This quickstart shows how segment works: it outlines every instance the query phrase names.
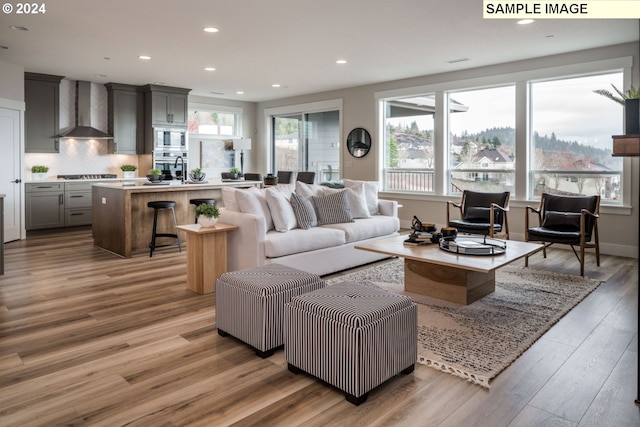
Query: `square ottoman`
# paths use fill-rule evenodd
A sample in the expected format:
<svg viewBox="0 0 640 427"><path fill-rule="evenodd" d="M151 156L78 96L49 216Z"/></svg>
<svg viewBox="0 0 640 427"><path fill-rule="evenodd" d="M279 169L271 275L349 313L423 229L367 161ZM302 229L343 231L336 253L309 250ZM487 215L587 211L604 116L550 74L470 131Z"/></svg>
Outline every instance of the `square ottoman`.
<svg viewBox="0 0 640 427"><path fill-rule="evenodd" d="M306 372L344 391L349 402L358 405L365 401L369 391L401 372L408 374L412 372L417 358L417 307L409 297L354 283L342 282L319 290L294 297L286 307L285 316L285 354L289 370L295 373Z"/></svg>
<svg viewBox="0 0 640 427"><path fill-rule="evenodd" d="M317 275L277 264L271 264L249 269L224 273L216 280L216 320L219 336L231 335L254 347L258 356L265 358L271 356L277 348L283 345L284 306L295 296L325 287L326 283Z"/></svg>

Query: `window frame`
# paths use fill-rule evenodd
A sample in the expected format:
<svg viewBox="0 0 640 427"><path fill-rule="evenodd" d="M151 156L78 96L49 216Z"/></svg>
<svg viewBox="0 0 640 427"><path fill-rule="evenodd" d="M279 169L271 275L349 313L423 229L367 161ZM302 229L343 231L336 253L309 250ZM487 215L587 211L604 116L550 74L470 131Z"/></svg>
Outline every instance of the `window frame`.
<svg viewBox="0 0 640 427"><path fill-rule="evenodd" d="M188 116L193 111L204 111L214 113L218 113L231 114L235 115L233 135L204 134L202 133L194 134L192 135L208 139L219 140L227 140L237 138L242 138L242 128L243 108L210 104L189 103L188 108Z"/></svg>
<svg viewBox="0 0 640 427"><path fill-rule="evenodd" d="M632 77L633 56L626 56L615 58L579 63L465 79L381 91L374 93L378 133L384 135L385 118L384 101L396 98L416 96L424 94L436 94L436 111L434 119L434 194L422 194L411 192L381 190L390 196L401 196L409 199L442 201L452 198L447 192L448 154L447 134L446 93L453 91L478 89L515 83L516 89L516 131L515 190L511 197L512 204L524 206L528 203L538 201L529 198L529 151L530 143L529 116L531 108L528 86L530 81L555 79L592 74L597 74L622 70L623 74L624 87L629 87ZM623 186L621 204L603 204L606 209L611 208L616 211L623 210L630 213L631 205L631 186L632 174L630 158L623 158L621 182ZM384 152L386 141L379 143L377 167L381 185L383 184Z"/></svg>

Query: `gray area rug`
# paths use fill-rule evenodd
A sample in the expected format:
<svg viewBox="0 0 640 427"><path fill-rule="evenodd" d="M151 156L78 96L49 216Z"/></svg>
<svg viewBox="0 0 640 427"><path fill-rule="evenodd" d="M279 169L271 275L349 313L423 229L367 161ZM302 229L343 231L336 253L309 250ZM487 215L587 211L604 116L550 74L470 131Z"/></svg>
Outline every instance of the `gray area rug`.
<svg viewBox="0 0 640 427"><path fill-rule="evenodd" d="M496 271L496 291L469 305L463 306L403 291L404 259L396 259L386 263L328 280L329 285L344 281L350 281L410 296L418 305L418 362L457 376L489 389L489 382L514 361L555 323L603 282L583 277L515 267L506 267Z"/></svg>

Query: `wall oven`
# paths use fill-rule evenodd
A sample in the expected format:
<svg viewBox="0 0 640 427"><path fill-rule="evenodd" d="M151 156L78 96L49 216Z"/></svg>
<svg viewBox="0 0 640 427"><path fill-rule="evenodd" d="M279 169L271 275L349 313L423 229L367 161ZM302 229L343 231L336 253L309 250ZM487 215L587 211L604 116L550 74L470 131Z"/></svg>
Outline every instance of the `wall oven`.
<svg viewBox="0 0 640 427"><path fill-rule="evenodd" d="M182 167L181 162L178 161L176 166L176 160L181 156L184 163L184 169L185 179L188 177L189 169L188 151L172 150L155 150L153 154L153 168L159 169L162 171L164 180L177 179L181 179L182 175Z"/></svg>
<svg viewBox="0 0 640 427"><path fill-rule="evenodd" d="M187 130L186 128L153 128L154 136L154 150L188 150Z"/></svg>

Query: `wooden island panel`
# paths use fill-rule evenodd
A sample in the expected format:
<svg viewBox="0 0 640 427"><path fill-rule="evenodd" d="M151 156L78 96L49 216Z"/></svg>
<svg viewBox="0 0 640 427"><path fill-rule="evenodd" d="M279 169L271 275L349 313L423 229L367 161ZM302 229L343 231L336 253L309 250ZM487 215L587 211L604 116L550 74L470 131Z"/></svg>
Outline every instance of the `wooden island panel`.
<svg viewBox="0 0 640 427"><path fill-rule="evenodd" d="M93 215L92 232L94 245L124 257L131 257L134 252L148 250L153 224L153 209L146 206L149 201L176 201L176 206L175 210L178 224L193 224L195 215L195 205L190 205L189 200L193 198L214 198L218 203L222 204L221 189L224 185L244 188L261 184L258 180L242 182L205 185L191 185L147 186L139 185L131 186L119 184L97 184L92 186L92 197ZM159 212L158 221L158 233L167 230L174 230L173 218L168 210Z"/></svg>

